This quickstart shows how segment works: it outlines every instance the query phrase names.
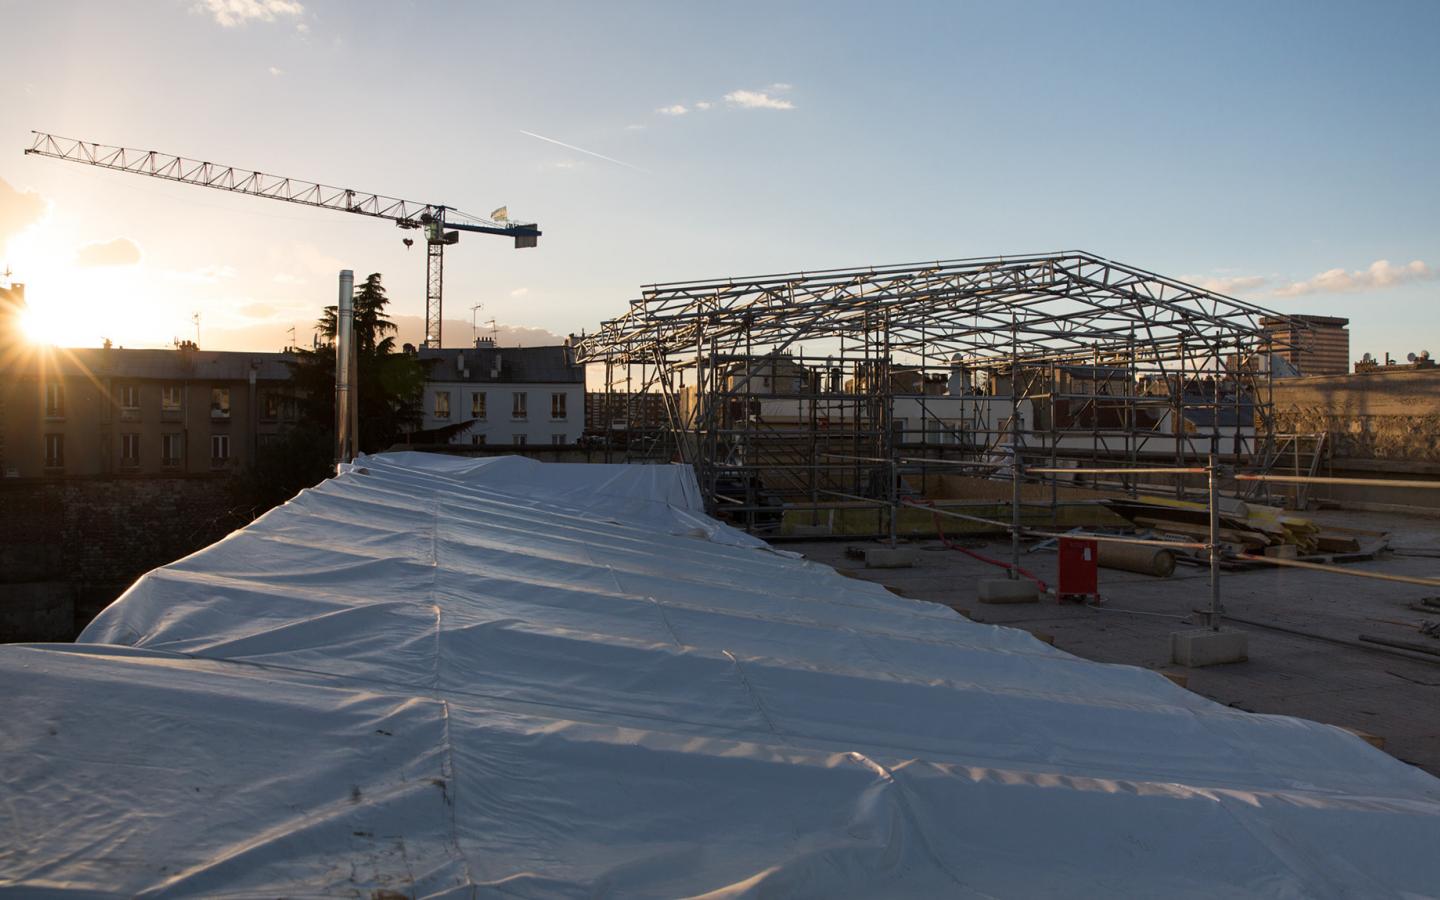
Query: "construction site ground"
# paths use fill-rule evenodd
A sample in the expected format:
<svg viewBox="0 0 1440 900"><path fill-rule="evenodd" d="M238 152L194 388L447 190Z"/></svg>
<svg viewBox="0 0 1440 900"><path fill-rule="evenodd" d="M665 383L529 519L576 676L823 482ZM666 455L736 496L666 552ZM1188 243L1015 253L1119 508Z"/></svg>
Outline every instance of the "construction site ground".
<svg viewBox="0 0 1440 900"><path fill-rule="evenodd" d="M1290 715L1344 727L1382 738L1386 752L1440 777L1440 657L1358 646L1361 633L1440 648L1440 639L1423 636L1416 625L1440 619L1440 611L1413 610L1423 598L1440 596L1440 588L1291 568L1269 568L1221 572L1221 598L1226 613L1249 622L1232 626L1248 632L1249 661L1202 668L1185 668L1171 664L1169 633L1203 625L1196 611L1209 606L1208 568L1179 565L1169 579L1101 568L1099 574L1100 608L1043 596L1038 604L988 605L976 602L976 581L1004 576L1004 571L930 540L903 544L917 550L912 568L872 569L846 554L847 547L878 547L881 542L851 541L784 542L783 547L834 567L845 574L879 583L904 596L950 605L978 622L1020 628L1048 639L1067 652L1099 662L1124 664L1184 675L1188 688L1220 703L1251 712ZM1440 579L1440 518L1327 510L1308 514L1320 523L1390 532L1392 551L1374 560L1344 564L1344 569ZM1021 565L1053 586L1058 559L1053 549L1022 552ZM986 555L1009 560L1009 540L995 540L967 539L962 544ZM1300 636L1294 630L1328 638Z"/></svg>

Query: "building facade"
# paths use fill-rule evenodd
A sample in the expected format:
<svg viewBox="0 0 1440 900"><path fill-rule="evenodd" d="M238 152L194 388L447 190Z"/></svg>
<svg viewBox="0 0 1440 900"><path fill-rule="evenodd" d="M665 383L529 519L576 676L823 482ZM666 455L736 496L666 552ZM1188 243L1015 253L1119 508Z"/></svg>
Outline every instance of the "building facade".
<svg viewBox="0 0 1440 900"><path fill-rule="evenodd" d="M585 368L576 364L570 345L503 349L482 338L470 349L421 350L418 357L429 366L425 388L423 430L451 429L450 444L521 446L529 444L570 445L578 443L585 429Z"/></svg>
<svg viewBox="0 0 1440 900"><path fill-rule="evenodd" d="M1350 372L1350 350L1347 318L1309 315L1294 315L1287 317L1267 317L1261 319L1261 325L1277 342L1276 352L1304 376L1331 375L1342 375Z"/></svg>
<svg viewBox="0 0 1440 900"><path fill-rule="evenodd" d="M11 342L0 363L0 477L16 478L115 475L195 475L228 473L249 464L260 444L295 421L296 411L286 354L204 351L187 342L172 350L101 348L62 349Z"/></svg>

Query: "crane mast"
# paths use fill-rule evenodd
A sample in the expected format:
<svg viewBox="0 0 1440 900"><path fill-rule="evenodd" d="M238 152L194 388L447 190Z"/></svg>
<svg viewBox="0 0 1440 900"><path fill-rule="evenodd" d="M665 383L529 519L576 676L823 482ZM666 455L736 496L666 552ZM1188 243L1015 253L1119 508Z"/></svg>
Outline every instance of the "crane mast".
<svg viewBox="0 0 1440 900"><path fill-rule="evenodd" d="M231 192L389 220L402 229L420 229L425 235L427 267L425 333L423 346L438 348L441 341L444 247L458 242L460 230L511 237L516 249L535 247L542 232L535 223L505 222L469 215L444 205L421 203L244 169L163 153L89 142L33 131L34 140L25 153Z"/></svg>

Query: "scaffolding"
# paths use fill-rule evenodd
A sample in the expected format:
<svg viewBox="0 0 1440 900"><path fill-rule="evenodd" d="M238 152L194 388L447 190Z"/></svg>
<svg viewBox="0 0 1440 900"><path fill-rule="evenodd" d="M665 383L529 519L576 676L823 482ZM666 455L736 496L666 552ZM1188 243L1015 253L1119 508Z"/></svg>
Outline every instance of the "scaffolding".
<svg viewBox="0 0 1440 900"><path fill-rule="evenodd" d="M1260 321L1284 317L1249 303L1085 252L1065 252L649 285L624 313L578 341L578 360L604 368L607 459L692 463L711 512L757 533L780 534L782 523L815 524L836 508L874 510L876 534L894 536L900 509L927 493L941 475L966 475L1007 493L1017 541L1022 521L1050 522L1070 487L1205 494L1205 480L1159 470L1219 465L1263 473L1279 458L1272 408L1272 353L1285 349ZM665 415L658 427L629 427L635 395L662 395Z"/></svg>

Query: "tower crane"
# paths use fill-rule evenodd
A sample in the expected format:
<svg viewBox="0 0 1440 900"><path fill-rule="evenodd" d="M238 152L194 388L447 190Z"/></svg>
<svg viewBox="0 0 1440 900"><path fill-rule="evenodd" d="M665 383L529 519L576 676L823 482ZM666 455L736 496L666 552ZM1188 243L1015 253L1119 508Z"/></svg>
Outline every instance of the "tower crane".
<svg viewBox="0 0 1440 900"><path fill-rule="evenodd" d="M441 340L444 248L457 242L461 231L512 237L516 249L535 247L541 232L535 223L508 222L508 210L502 206L487 217L469 215L445 205L414 202L157 152L94 143L32 131L33 141L26 153L231 192L285 201L393 221L399 228L423 230L427 252L426 306L424 346L438 348ZM408 248L414 241L407 237L404 242Z"/></svg>

